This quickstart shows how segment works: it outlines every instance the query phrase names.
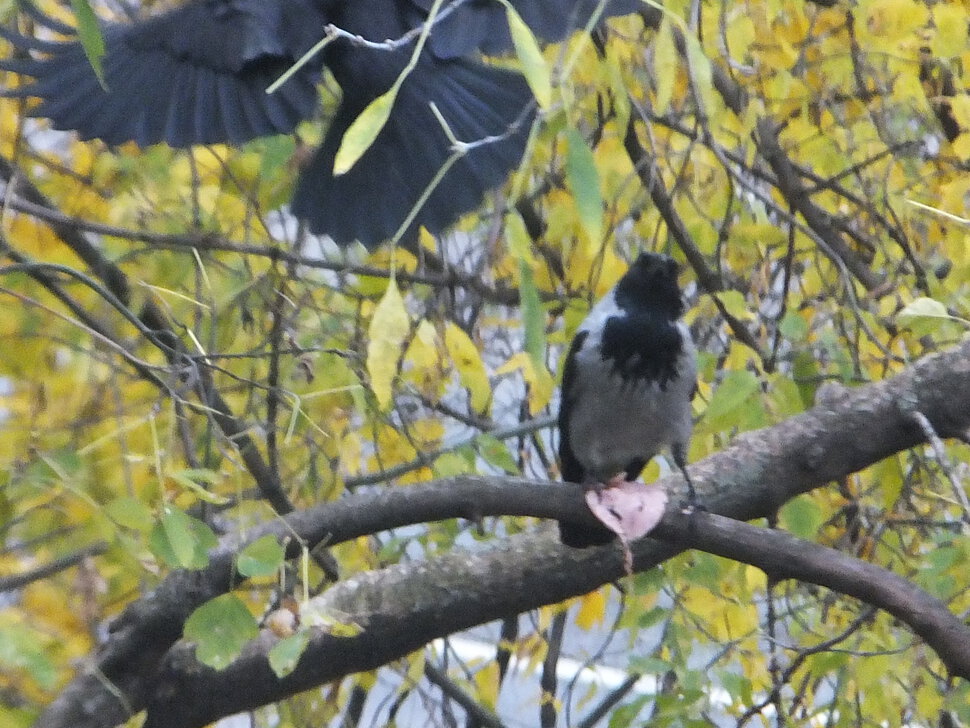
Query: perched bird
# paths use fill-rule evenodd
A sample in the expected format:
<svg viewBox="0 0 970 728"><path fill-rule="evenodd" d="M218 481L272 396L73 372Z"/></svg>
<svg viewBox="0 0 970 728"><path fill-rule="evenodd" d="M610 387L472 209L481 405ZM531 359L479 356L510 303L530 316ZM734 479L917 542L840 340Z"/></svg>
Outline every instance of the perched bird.
<svg viewBox="0 0 970 728"><path fill-rule="evenodd" d="M685 309L677 282L677 264L668 256L642 252L614 288L596 303L578 329L566 356L558 421L560 466L563 480L592 488L605 488L636 479L650 459L666 446L687 481L689 502L694 507L698 502L686 469L686 452L692 429L691 401L696 387L696 352L687 326L678 320ZM561 521L559 530L563 544L578 548L609 543L615 536L610 530Z"/></svg>
<svg viewBox="0 0 970 728"><path fill-rule="evenodd" d="M39 27L67 37L66 41L43 40L0 28L0 35L20 51L19 57L0 59L0 68L33 80L0 96L39 98L31 114L50 119L55 129L76 130L82 139L99 138L111 145L131 141L141 146L164 142L176 148L226 142L237 145L257 137L289 133L317 110L317 87L326 66L342 90L342 99L319 148L300 175L290 208L314 233L327 234L342 245L358 240L370 248L393 236L416 206L420 207L404 234L412 237L421 224L436 234L479 205L486 191L501 184L522 158L535 101L522 75L482 62L478 55L508 52L512 44L505 8L498 0L444 0L419 60L398 89L389 118L371 146L347 173L334 176L334 158L345 132L369 103L391 89L406 68L434 0L193 0L170 11L133 23L102 23L104 87L96 77L72 28L40 11L28 0L20 5ZM537 38L557 42L587 23L599 6L598 0L510 0ZM476 144L455 162L421 205L419 200L452 154L452 144L432 104L457 141ZM265 90L324 37L330 24L340 30L273 94ZM607 0L603 17L637 11L641 0Z"/></svg>

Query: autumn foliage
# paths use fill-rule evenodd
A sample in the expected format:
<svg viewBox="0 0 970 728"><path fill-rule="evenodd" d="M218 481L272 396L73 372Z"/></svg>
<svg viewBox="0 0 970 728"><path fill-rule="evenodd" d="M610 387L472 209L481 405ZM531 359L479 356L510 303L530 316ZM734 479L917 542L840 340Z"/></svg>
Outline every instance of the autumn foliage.
<svg viewBox="0 0 970 728"><path fill-rule="evenodd" d="M292 674L315 630L354 640L369 628L343 611L314 609L314 597L364 578L501 547L527 564L533 542L551 550L546 569L598 569L592 558L556 550L544 519L516 515L387 524L335 544L274 527L282 516L457 476L557 480L552 423L564 346L594 299L612 286L639 249L666 251L683 264L689 323L701 353L692 464L859 386L891 379L925 357L960 344L970 319L970 128L968 7L964 2L725 0L714 4L646 3L641 16L612 19L604 30L495 62L523 67L542 108L525 161L504 187L451 231L411 247L342 250L305 234L285 210L305 141L319 137L320 123L306 123L297 136L180 151L84 143L28 117L30 103L0 99L0 724L70 725L42 711L82 677L110 636L105 626L134 603L147 605L165 578L211 568L215 554L231 555L223 592L176 619L152 657L124 669L146 675L181 649L213 669L233 665L243 648L265 644L273 680ZM433 716L482 710L477 726L495 717L511 654L552 681L533 695L528 723L575 725L602 704L612 724L698 725L710 714L740 725L767 725L780 713L793 725L945 725L970 722L970 686L904 623L864 602L798 580L778 581L749 564L691 549L613 586L606 571L592 592L541 606L519 622L507 613L493 657L458 665L441 645L407 647L407 657L295 688L256 712L257 725L339 725L338 715L363 711L382 674L396 675L390 701L431 700ZM917 409L911 419L916 445L764 508L768 525L905 578L965 622L970 606L969 444ZM556 659L596 660L599 649L628 676L657 676L656 690L605 696L554 679ZM135 714L158 698L125 685L120 688ZM701 491L718 503L719 480L699 464ZM13 3L0 1L0 20L25 27ZM658 457L643 475L648 481L670 472ZM74 13L49 1L44 8L76 25ZM333 105L333 83L324 88L321 123ZM367 706L383 725L391 707Z"/></svg>

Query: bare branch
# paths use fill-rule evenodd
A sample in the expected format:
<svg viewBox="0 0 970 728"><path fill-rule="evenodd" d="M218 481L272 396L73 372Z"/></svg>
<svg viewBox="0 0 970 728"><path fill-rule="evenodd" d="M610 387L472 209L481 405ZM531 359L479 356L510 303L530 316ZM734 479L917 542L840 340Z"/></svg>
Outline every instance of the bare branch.
<svg viewBox="0 0 970 728"><path fill-rule="evenodd" d="M181 353L189 350L171 328L163 311L149 297L136 315L144 331L152 332L148 340L161 350L171 364L179 367L190 366L194 375L193 382L200 400L208 408L213 419L225 436L234 443L247 468L257 483L263 496L278 513L287 513L293 508L279 480L265 462L249 432L249 425L237 417L216 388L210 372L205 366L195 366ZM108 291L126 308L132 304L132 290L126 274L80 231L68 223L49 222L50 227L60 239L90 267L93 274L103 282ZM52 207L44 195L5 158L0 155L0 176L16 189L16 194L35 205L48 208ZM35 276L35 280L50 288L49 281ZM58 290L51 288L53 294L58 295Z"/></svg>
<svg viewBox="0 0 970 728"><path fill-rule="evenodd" d="M488 728L505 728L505 725L496 714L475 700L465 691L451 680L447 674L429 662L425 662L424 671L425 677L431 682L439 687L445 695L459 704L478 725Z"/></svg>
<svg viewBox="0 0 970 728"><path fill-rule="evenodd" d="M109 546L103 542L99 542L74 552L53 560L48 563L20 574L0 578L0 593L21 588L29 584L49 577L79 564L86 559L104 553Z"/></svg>

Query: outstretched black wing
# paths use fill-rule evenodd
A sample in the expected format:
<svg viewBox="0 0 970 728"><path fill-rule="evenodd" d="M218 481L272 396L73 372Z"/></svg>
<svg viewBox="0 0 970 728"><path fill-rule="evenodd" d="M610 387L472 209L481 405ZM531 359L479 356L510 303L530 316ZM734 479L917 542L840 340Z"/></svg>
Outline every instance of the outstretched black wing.
<svg viewBox="0 0 970 728"><path fill-rule="evenodd" d="M298 122L312 115L317 103L316 86L321 63L306 67L270 96L264 92L321 34L324 20L309 0L202 0L135 24L104 23L102 30L106 47L103 63L106 88L100 85L71 29L34 10L31 14L38 23L69 38L64 41L43 41L2 30L3 37L28 54L20 58L0 59L0 68L33 80L28 84L1 92L7 97L35 97L41 100L31 114L51 119L55 128L76 130L83 139L99 138L113 145L131 140L142 146L163 142L175 147L224 142L241 143L260 136L291 132Z"/></svg>
<svg viewBox="0 0 970 728"><path fill-rule="evenodd" d="M357 240L370 247L393 236L416 208L417 213L403 235L410 239L421 225L436 233L452 225L461 214L479 207L486 191L500 185L521 160L528 132L532 93L519 74L462 59L442 61L426 56L410 74L399 89L391 116L368 150L346 174L333 177L334 159L345 131L363 109L345 99L314 157L301 175L291 204L294 214L308 221L311 231L330 234L337 242ZM379 55L369 63L351 62L337 79L360 90L366 83L365 73L383 60ZM458 142L481 143L451 163L452 145L430 104L434 105ZM433 185L437 174L450 163L447 172ZM419 204L426 190L429 196Z"/></svg>
<svg viewBox="0 0 970 728"><path fill-rule="evenodd" d="M589 485L589 478L574 449L575 445L570 434L570 418L578 404L575 398L575 380L577 375L576 356L581 349L588 336L588 332L582 331L576 334L566 355L561 386L561 400L558 418L559 444L558 450L560 470L563 481L583 485ZM585 548L609 543L615 538L615 534L604 527L583 525L566 521L559 521L560 540L563 544L575 548Z"/></svg>
<svg viewBox="0 0 970 728"><path fill-rule="evenodd" d="M330 234L340 245L358 240L371 247L390 237L415 213L404 234L412 236L421 225L437 233L480 204L486 191L501 184L520 161L526 141L533 96L520 75L479 62L474 55L506 51L511 45L504 7L495 0L455 0L432 30L428 47L399 90L389 120L373 144L348 173L334 177L332 164L346 129L368 104L390 88L407 64L414 41L389 50L338 38L271 95L264 90L324 36L326 23L375 43L403 38L425 21L432 0L196 0L171 11L135 24L105 23L104 89L97 80L72 29L25 5L37 23L68 38L55 43L0 30L0 34L22 51L21 57L0 60L0 68L31 79L31 83L1 92L5 96L38 98L32 115L50 118L55 128L76 130L83 139L99 138L113 145L131 140L142 146L163 142L175 147L225 142L238 144L260 136L289 132L316 110L316 87L323 64L331 69L343 92L341 104L319 150L301 174L291 209L317 233ZM557 40L586 23L600 0L511 0L539 38ZM451 165L436 187L431 184L454 150L430 104L434 104L456 139L475 147ZM608 0L604 16L630 12L639 7L639 0Z"/></svg>

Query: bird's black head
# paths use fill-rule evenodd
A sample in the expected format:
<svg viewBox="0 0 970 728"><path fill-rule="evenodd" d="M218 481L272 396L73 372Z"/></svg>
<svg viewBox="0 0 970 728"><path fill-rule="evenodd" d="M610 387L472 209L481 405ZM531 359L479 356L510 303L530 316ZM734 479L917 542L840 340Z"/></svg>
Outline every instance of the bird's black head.
<svg viewBox="0 0 970 728"><path fill-rule="evenodd" d="M627 311L648 309L665 315L672 319L677 319L683 312L683 303L677 281L677 264L673 259L665 255L643 251L616 285L615 299L618 306Z"/></svg>

